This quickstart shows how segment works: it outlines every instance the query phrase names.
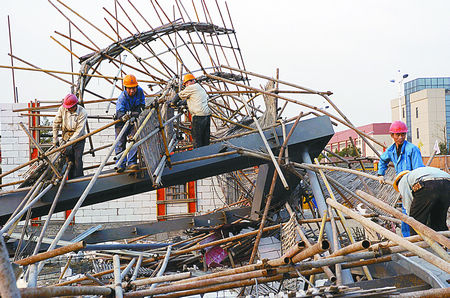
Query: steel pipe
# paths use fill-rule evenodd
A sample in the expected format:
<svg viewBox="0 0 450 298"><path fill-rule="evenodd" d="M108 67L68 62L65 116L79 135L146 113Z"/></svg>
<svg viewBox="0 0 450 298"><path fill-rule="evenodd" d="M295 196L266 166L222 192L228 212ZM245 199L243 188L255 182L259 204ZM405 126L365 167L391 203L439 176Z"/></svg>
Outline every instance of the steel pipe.
<svg viewBox="0 0 450 298"><path fill-rule="evenodd" d="M356 193L372 204L385 211L406 223L422 234L425 235L433 240L438 242L445 247L450 249L450 240L427 226L419 222L413 218L401 212L389 205L371 195L364 192L360 190L357 190Z"/></svg>
<svg viewBox="0 0 450 298"><path fill-rule="evenodd" d="M85 241L81 241L76 243L45 252L34 255L14 262L16 263L16 264L24 266L36 263L37 262L51 258L71 252L80 250L86 246L86 242Z"/></svg>
<svg viewBox="0 0 450 298"><path fill-rule="evenodd" d="M367 228L371 229L384 236L390 240L405 248L439 268L448 273L450 273L450 263L443 261L442 259L404 239L396 234L365 218L355 212L335 201L329 198L327 199L327 203L336 209L337 209L350 216L359 222Z"/></svg>

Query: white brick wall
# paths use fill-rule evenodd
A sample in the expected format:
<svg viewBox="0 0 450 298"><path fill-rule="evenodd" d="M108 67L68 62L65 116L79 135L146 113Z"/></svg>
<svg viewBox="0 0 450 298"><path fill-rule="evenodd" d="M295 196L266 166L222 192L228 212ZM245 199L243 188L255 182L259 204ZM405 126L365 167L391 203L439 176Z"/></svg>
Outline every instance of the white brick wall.
<svg viewBox="0 0 450 298"><path fill-rule="evenodd" d="M24 103L15 104L1 103L0 106L0 148L2 155L1 169L3 173L13 169L19 165L25 163L29 160L29 143L28 138L24 131L20 128L19 123L21 122L28 128L28 117L20 117L18 113L13 112L13 109L26 108L28 104ZM21 179L20 175L24 173L29 167L25 167L2 178L2 184L13 182ZM14 188L14 186L3 187L3 190L9 190Z"/></svg>
<svg viewBox="0 0 450 298"><path fill-rule="evenodd" d="M156 191L153 191L80 208L75 217L75 223L117 222L130 221L157 221ZM19 117L20 113L11 112L15 109L28 107L24 104L0 104L0 144L2 152L2 170L6 172L29 160L29 139L19 126L20 121L27 126L28 117ZM213 177L197 181L197 209L198 213L208 212L223 206L224 196L216 178ZM114 126L92 136L94 147L98 147L113 143L115 136ZM110 147L95 152L95 158L90 154L83 156L84 167L98 165L105 158ZM88 115L105 115L106 103L101 103L86 105ZM188 213L187 204L167 204L167 214ZM91 131L95 130L111 122L111 120L88 119L89 126ZM24 169L3 178L3 183L13 182L20 179L19 175L28 169ZM64 211L53 215L52 219L64 219ZM87 139L85 147L85 152L91 148ZM111 106L108 116L114 114L114 106ZM94 173L96 169L85 171L85 174ZM104 169L111 169L115 166L109 166ZM108 161L113 161L111 157Z"/></svg>

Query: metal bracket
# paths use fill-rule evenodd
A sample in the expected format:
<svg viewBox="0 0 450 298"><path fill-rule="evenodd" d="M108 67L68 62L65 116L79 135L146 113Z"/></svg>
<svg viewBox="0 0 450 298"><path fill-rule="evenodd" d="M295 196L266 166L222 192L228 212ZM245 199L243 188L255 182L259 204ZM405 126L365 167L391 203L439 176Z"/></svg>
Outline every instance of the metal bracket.
<svg viewBox="0 0 450 298"><path fill-rule="evenodd" d="M392 255L392 260L407 270L407 271L412 273L423 280L429 284L434 288L445 288L447 287L442 280L437 277L434 273L427 269L422 265L409 258L397 253Z"/></svg>

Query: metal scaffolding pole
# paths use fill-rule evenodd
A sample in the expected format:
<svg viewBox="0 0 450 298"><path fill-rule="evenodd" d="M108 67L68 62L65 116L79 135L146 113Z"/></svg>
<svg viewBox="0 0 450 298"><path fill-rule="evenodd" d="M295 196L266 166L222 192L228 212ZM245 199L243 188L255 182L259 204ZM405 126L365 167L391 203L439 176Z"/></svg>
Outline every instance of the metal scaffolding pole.
<svg viewBox="0 0 450 298"><path fill-rule="evenodd" d="M328 211L328 207L326 203L325 199L321 190L318 178L315 172L311 170L307 169L307 173L310 181L310 185L312 189L317 205L321 217L324 217ZM342 280L343 284L352 283L354 282L350 272L347 268L347 270L342 270ZM329 222L325 222L325 230L327 237L333 245L333 233L332 228ZM313 164L310 157L309 152L304 151L302 154L303 163L308 164Z"/></svg>

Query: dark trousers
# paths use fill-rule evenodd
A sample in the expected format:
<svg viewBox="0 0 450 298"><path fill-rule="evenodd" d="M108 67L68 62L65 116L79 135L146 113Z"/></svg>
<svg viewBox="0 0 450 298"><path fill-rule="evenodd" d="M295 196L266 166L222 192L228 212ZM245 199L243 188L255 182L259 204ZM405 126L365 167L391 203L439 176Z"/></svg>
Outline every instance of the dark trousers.
<svg viewBox="0 0 450 298"><path fill-rule="evenodd" d="M191 132L193 140L193 147L196 148L208 145L210 144L210 128L211 116L209 115L207 116L193 116L192 119L192 128Z"/></svg>
<svg viewBox="0 0 450 298"><path fill-rule="evenodd" d="M135 132L135 126L133 125L129 126L118 142L115 149L116 155L120 153L125 150L128 136L133 137L133 136ZM128 162L128 165L137 164L137 148L130 150L127 155L124 159L121 165L117 165L115 166L125 168ZM125 123L121 122L115 125L115 133L116 137L118 136L120 132L124 125L124 124Z"/></svg>
<svg viewBox="0 0 450 298"><path fill-rule="evenodd" d="M85 144L85 139L82 140L66 148L65 153L66 156L68 161L73 163L68 175L68 179L72 179L77 177L84 176L83 171L83 163L82 158L84 150Z"/></svg>
<svg viewBox="0 0 450 298"><path fill-rule="evenodd" d="M444 231L448 230L446 222L450 199L450 180L431 180L422 182L423 187L417 191L413 193L413 201L410 210L410 216L420 222L437 231ZM414 230L411 227L411 235L415 234Z"/></svg>

